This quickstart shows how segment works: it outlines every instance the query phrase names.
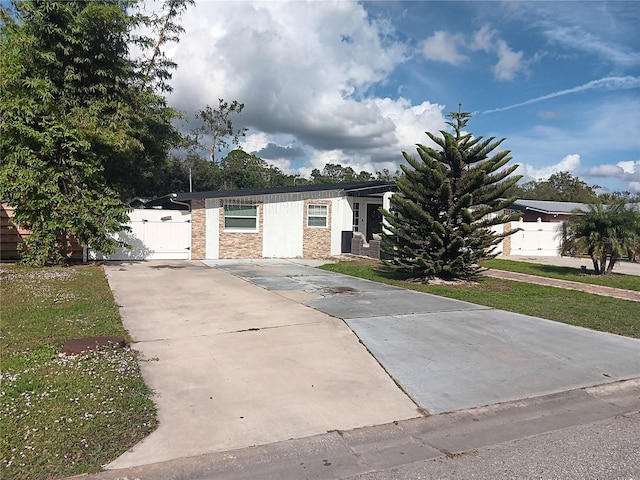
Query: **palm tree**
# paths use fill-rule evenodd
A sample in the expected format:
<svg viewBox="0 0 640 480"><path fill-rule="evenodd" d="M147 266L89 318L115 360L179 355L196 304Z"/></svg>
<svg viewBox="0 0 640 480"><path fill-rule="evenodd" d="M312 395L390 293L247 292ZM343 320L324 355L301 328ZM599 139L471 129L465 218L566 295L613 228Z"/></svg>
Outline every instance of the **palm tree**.
<svg viewBox="0 0 640 480"><path fill-rule="evenodd" d="M563 254L583 255L588 254L592 260L595 274L604 274L611 273L617 261L622 257L627 256L633 259L640 251L640 212L636 211L621 200L612 205L606 206L599 202L589 205L589 212L575 211L564 226L564 237L561 248Z"/></svg>

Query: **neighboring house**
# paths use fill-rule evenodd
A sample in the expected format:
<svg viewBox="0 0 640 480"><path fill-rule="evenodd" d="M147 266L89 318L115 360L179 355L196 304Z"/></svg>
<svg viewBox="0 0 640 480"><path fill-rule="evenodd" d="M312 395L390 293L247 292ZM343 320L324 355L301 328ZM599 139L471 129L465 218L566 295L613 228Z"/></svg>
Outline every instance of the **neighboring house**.
<svg viewBox="0 0 640 480"><path fill-rule="evenodd" d="M567 220L572 213L576 210L584 211L588 211L588 205L583 203L531 200L525 200L519 199L510 206L508 210L523 212L522 220L525 222L534 222L539 220L543 222L561 222Z"/></svg>
<svg viewBox="0 0 640 480"><path fill-rule="evenodd" d="M500 233L518 229L521 230L504 239L498 247L499 253L503 256L560 256L560 248L562 241L562 222L566 221L576 210L587 211L589 205L582 203L551 201L527 200L519 199L508 207L507 211L511 212L515 211L524 213L520 220L497 226L494 230Z"/></svg>

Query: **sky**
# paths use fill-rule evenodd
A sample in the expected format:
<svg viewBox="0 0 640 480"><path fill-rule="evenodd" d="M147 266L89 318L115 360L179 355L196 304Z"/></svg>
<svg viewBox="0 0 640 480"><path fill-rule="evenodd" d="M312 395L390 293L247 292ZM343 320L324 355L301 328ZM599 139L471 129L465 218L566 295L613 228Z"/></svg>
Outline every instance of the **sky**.
<svg viewBox="0 0 640 480"><path fill-rule="evenodd" d="M416 156L415 144L431 145L426 133L447 129L447 115L460 109L473 114L466 130L476 136L506 138L500 148L509 150L525 181L548 178L554 172L567 171L604 191L628 191L640 194L640 1L445 1L381 1L375 2L329 1L198 1L180 19L185 31L178 44L168 45L165 52L179 65L173 76L169 102L192 120L179 125L186 132L195 127L195 113L208 104L216 108L219 98L245 103L243 114L233 119L236 126L249 128L240 147L289 173L306 175L330 162L372 172L397 169L403 161L402 151Z"/></svg>

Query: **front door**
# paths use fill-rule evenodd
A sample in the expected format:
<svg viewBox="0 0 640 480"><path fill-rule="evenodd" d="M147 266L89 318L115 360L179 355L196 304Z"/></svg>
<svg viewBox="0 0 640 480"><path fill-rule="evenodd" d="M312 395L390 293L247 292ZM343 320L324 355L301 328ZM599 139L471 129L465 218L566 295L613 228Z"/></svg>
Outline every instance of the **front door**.
<svg viewBox="0 0 640 480"><path fill-rule="evenodd" d="M373 239L373 233L381 233L382 229L382 215L380 211L382 204L367 204L367 223L366 234L367 242Z"/></svg>

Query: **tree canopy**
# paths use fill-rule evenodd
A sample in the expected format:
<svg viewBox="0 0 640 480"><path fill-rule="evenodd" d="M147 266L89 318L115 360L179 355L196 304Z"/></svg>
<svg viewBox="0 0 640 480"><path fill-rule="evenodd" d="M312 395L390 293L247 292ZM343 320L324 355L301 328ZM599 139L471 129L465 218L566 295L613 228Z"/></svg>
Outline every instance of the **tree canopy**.
<svg viewBox="0 0 640 480"><path fill-rule="evenodd" d="M552 174L547 180L533 180L520 185L515 185L508 193L523 199L534 200L541 200L586 203L593 201L597 196L596 190L600 187L596 185L590 185L568 172L565 171Z"/></svg>
<svg viewBox="0 0 640 480"><path fill-rule="evenodd" d="M129 46L140 39L133 36L133 29L143 22L153 29L155 20L132 13L137 2L122 0L100 0L85 2L24 0L13 2L13 11L2 10L0 66L2 119L0 141L0 196L10 202L15 209L15 222L34 233L26 240L23 260L39 264L65 261L69 239L73 237L81 243L106 252L116 246L108 234L122 229L128 218L121 200L143 188L149 174L165 160L167 151L180 137L170 122L177 113L167 107L164 96L155 89L171 74L165 67L132 60L129 54ZM190 0L169 0L176 4L189 4ZM170 22L176 15L163 18L160 24Z"/></svg>
<svg viewBox="0 0 640 480"><path fill-rule="evenodd" d="M505 140L485 139L463 132L470 117L470 113L458 112L449 114L452 121L447 122L455 132L441 131L441 137L427 131L428 137L437 145L438 149L417 144L418 159L402 152L407 164L401 166L404 174L396 180L400 192L391 198L391 210L382 212L387 225L382 236L382 249L389 259L386 263L390 267L423 279L435 276L447 278L471 278L479 272L478 260L494 257L492 250L507 234L492 232L491 227L517 219L519 214L498 214L515 201L515 197L503 198L505 194L521 177L512 174L518 165L508 166L510 160L509 151L492 152Z"/></svg>
<svg viewBox="0 0 640 480"><path fill-rule="evenodd" d="M209 160L214 164L216 160L216 152L220 152L231 144L238 146L240 137L245 135L247 128L235 128L233 124L232 116L241 114L244 108L244 104L234 100L230 103L219 97L219 104L217 108L206 105L204 109L197 111L196 118L202 122L202 125L194 130L193 135L193 146L197 148L204 148L208 150L209 154ZM205 139L208 139L210 143L206 146Z"/></svg>

